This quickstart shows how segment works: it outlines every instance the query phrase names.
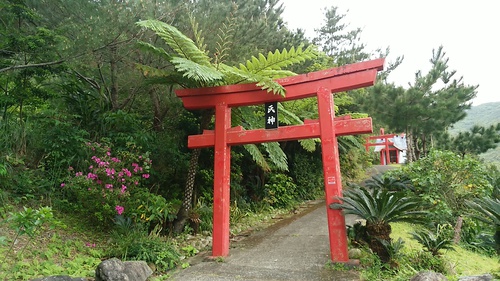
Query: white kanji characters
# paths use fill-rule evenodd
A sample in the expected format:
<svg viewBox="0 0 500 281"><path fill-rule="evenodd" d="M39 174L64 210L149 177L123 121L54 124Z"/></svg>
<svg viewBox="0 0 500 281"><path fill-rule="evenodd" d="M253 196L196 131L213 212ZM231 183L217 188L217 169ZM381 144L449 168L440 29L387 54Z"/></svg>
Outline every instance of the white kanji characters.
<svg viewBox="0 0 500 281"><path fill-rule="evenodd" d="M274 116L270 116L269 118L268 116L267 123L268 124L274 124L276 122L276 118Z"/></svg>
<svg viewBox="0 0 500 281"><path fill-rule="evenodd" d="M274 105L272 104L270 105L269 105L267 109L267 113L275 113L276 112L274 108Z"/></svg>

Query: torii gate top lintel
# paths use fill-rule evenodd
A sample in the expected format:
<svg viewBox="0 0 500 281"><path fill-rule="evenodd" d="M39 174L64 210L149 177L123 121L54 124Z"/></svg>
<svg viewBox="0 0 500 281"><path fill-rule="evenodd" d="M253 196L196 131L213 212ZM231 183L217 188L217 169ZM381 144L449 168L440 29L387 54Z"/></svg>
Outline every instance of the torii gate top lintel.
<svg viewBox="0 0 500 281"><path fill-rule="evenodd" d="M212 108L216 105L222 102L226 103L229 107L263 104L267 102L278 101L285 101L305 98L315 96L319 87L324 87L331 90L332 93L356 89L373 85L377 72L383 69L385 58L357 63L299 75L275 80L282 85L286 90L286 96L273 95L255 85L255 83L249 84L240 84L202 88L186 89L179 89L175 91L177 96L181 98L186 109L197 109Z"/></svg>

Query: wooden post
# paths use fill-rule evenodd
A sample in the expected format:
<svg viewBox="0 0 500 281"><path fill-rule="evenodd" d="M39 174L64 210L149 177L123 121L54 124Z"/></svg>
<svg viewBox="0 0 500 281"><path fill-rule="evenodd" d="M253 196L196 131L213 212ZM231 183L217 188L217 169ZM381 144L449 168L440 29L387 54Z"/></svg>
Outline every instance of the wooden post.
<svg viewBox="0 0 500 281"><path fill-rule="evenodd" d="M214 193L213 216L213 239L212 252L213 256L227 256L229 252L229 233L230 199L230 147L227 143L227 132L231 125L231 110L226 103L222 103L215 106L215 134L214 157Z"/></svg>
<svg viewBox="0 0 500 281"><path fill-rule="evenodd" d="M327 209L327 217L329 234L330 250L332 260L338 262L349 262L347 247L347 236L345 224L345 219L342 210L335 210L328 207L333 203L340 202L336 198L342 196L342 189L337 140L334 129L334 116L333 97L331 91L325 88L320 88L317 93L319 118L320 122L322 155L324 178L326 207Z"/></svg>

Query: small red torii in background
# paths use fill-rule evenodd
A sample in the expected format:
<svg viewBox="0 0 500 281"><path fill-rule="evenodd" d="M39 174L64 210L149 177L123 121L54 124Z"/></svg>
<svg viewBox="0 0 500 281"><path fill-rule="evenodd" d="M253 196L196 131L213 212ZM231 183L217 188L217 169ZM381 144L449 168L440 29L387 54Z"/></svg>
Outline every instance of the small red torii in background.
<svg viewBox="0 0 500 281"><path fill-rule="evenodd" d="M385 134L384 128L381 128L379 135L367 137L365 145L366 151L369 151L369 148L373 146L377 147L384 146L380 151L380 165L388 165L392 163L400 163L401 156L402 156L399 148L395 146L394 138L399 136L396 134ZM391 161L391 152L394 152L395 161ZM402 157L405 157L404 153Z"/></svg>
<svg viewBox="0 0 500 281"><path fill-rule="evenodd" d="M197 109L215 108L215 131L205 131L200 135L188 136L188 148L214 147L214 184L212 257L227 256L229 252L230 182L230 146L235 145L314 138L321 138L321 143L325 190L331 259L335 262L348 262L347 239L344 215L341 210L334 210L328 207L342 196L342 189L337 140L337 136L369 133L373 132L371 118L351 119L347 117L335 118L334 105L332 93L342 92L373 85L378 71L383 70L384 60L383 58L275 80L285 88L287 96L282 96L271 94L253 84L242 84L204 88L176 90L176 95L181 98L185 108L190 110ZM231 107L245 106L307 98L317 96L319 120L305 120L303 125L284 126L274 129L265 129L245 130L240 126L231 128Z"/></svg>

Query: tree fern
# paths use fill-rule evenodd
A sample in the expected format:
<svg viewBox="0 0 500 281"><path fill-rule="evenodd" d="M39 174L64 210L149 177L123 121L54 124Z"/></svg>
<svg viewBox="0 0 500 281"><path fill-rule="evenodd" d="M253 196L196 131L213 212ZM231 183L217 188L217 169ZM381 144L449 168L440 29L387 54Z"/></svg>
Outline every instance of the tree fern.
<svg viewBox="0 0 500 281"><path fill-rule="evenodd" d="M265 147L271 161L275 164L277 169L285 171L289 170L288 169L288 164L286 155L281 148L278 142L270 142L261 144Z"/></svg>
<svg viewBox="0 0 500 281"><path fill-rule="evenodd" d="M172 26L157 20L145 20L137 23L139 26L151 29L160 37L162 38L173 51L175 51L176 55L181 57L192 61L198 64L207 66L208 67L213 67L208 56L204 51L200 50L196 44L191 39L186 36L176 28Z"/></svg>
<svg viewBox="0 0 500 281"><path fill-rule="evenodd" d="M265 157L260 150L257 145L253 144L247 144L249 145L244 145L244 147L249 154L250 154L252 158L256 163L259 166L265 171L270 171L271 169Z"/></svg>
<svg viewBox="0 0 500 281"><path fill-rule="evenodd" d="M140 40L137 44L140 50L148 52L152 54L154 54L168 61L169 61L172 59L171 55L167 53L165 49L157 47L149 43L141 41Z"/></svg>
<svg viewBox="0 0 500 281"><path fill-rule="evenodd" d="M223 74L216 70L214 67L202 65L188 59L179 57L174 57L171 61L177 71L183 73L183 76L194 80L202 83L202 85L216 85L216 81L221 81L223 78Z"/></svg>

